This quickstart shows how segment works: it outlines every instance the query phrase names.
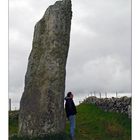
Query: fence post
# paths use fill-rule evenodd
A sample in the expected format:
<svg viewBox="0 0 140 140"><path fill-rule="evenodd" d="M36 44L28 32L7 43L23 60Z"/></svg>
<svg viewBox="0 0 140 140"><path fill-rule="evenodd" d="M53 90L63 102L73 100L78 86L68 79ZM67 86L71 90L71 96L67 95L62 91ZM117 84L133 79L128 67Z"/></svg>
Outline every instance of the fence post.
<svg viewBox="0 0 140 140"><path fill-rule="evenodd" d="M100 99L101 97L101 92L99 93L100 95Z"/></svg>
<svg viewBox="0 0 140 140"><path fill-rule="evenodd" d="M116 99L118 97L118 93L116 91Z"/></svg>
<svg viewBox="0 0 140 140"><path fill-rule="evenodd" d="M95 94L95 90L94 92L94 96L97 96Z"/></svg>
<svg viewBox="0 0 140 140"><path fill-rule="evenodd" d="M9 111L11 111L11 98L9 98Z"/></svg>
<svg viewBox="0 0 140 140"><path fill-rule="evenodd" d="M107 98L107 92L105 92L105 98Z"/></svg>
<svg viewBox="0 0 140 140"><path fill-rule="evenodd" d="M92 93L91 91L91 95L92 97Z"/></svg>

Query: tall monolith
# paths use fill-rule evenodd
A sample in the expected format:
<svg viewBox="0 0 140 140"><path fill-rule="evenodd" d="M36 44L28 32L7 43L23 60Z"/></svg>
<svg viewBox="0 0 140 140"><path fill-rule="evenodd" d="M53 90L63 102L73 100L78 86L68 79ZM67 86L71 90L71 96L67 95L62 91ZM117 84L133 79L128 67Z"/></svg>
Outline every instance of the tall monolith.
<svg viewBox="0 0 140 140"><path fill-rule="evenodd" d="M43 17L35 26L32 48L29 58L28 62L28 66L25 78L25 85L23 94L20 103L19 126L19 135L24 136L37 136L49 134L58 133L64 132L65 126L64 98L65 85L66 65L67 58L69 47L70 33L72 13L71 8L71 0L61 0L63 1L58 1L53 5L49 6L45 13Z"/></svg>

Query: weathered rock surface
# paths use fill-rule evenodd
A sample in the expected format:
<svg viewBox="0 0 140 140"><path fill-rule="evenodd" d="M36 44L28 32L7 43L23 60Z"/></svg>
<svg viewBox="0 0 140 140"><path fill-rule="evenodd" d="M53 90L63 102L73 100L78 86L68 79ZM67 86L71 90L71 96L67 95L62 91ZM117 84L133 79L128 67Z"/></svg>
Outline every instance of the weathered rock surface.
<svg viewBox="0 0 140 140"><path fill-rule="evenodd" d="M20 104L19 123L19 135L28 136L35 136L44 135L52 133L56 133L63 132L65 128L64 100L65 83L66 65L67 57L68 53L70 36L71 20L72 16L71 5L71 0L61 0L63 1L58 1L53 5L50 6L46 11L43 17L35 26L34 36L33 40L32 49L28 62L28 66L25 78L25 86L23 94L21 100Z"/></svg>
<svg viewBox="0 0 140 140"><path fill-rule="evenodd" d="M109 98L98 98L94 96L91 96L84 100L84 103L92 103L94 104L105 111L113 112L117 112L125 114L127 114L130 119L131 117L131 98L129 97L123 96L125 97L117 98L113 98L115 97Z"/></svg>

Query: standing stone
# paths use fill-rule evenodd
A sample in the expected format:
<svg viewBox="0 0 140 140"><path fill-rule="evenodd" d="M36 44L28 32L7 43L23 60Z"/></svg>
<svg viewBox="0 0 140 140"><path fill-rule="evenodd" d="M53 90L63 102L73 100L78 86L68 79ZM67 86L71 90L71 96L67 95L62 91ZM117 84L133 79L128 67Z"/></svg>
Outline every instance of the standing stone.
<svg viewBox="0 0 140 140"><path fill-rule="evenodd" d="M19 135L24 136L36 136L57 133L64 132L65 128L65 124L64 101L65 82L66 68L66 64L69 47L70 33L72 13L71 8L71 0L61 0L63 1L58 1L53 5L50 6L46 11L42 19L35 25L35 29L34 34L31 54L30 54L28 62L28 66L25 78L25 86L23 94L21 100L20 104L19 125Z"/></svg>

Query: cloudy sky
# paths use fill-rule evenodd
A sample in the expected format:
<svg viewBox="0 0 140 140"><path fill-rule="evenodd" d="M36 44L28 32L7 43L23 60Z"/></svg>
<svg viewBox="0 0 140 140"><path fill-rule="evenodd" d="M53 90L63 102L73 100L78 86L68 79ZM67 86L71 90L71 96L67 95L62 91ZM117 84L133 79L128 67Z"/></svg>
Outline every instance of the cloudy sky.
<svg viewBox="0 0 140 140"><path fill-rule="evenodd" d="M92 92L90 91L103 92L117 92L131 92L131 0L72 0L73 8L73 14L71 30L70 48L67 63L66 91L73 91L76 97L82 96L82 94ZM14 105L17 106L23 92L24 84L24 79L27 68L28 58L32 47L32 43L34 28L34 26L39 19L41 19L44 13L48 6L54 4L55 0L10 0L9 3L9 96L12 100Z"/></svg>

